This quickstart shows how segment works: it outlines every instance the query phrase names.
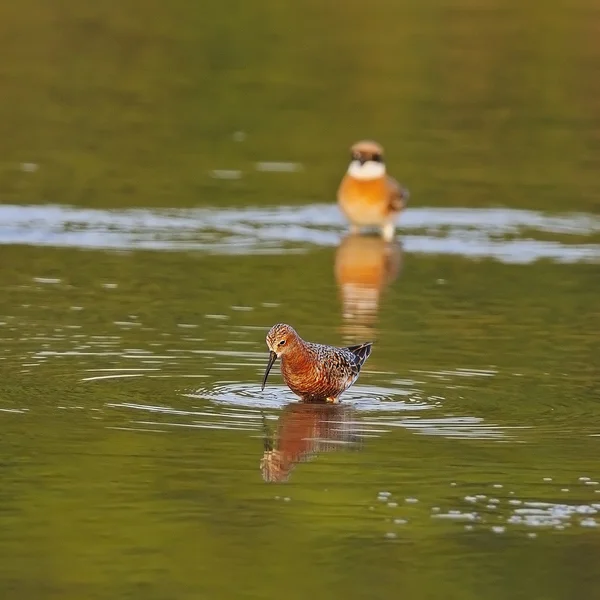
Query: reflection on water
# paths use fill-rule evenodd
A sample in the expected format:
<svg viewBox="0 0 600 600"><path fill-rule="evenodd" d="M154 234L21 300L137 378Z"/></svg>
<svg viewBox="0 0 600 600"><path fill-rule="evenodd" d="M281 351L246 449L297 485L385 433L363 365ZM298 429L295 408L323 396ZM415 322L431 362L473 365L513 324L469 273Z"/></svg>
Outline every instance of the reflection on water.
<svg viewBox="0 0 600 600"><path fill-rule="evenodd" d="M362 339L373 339L380 297L384 288L397 278L402 264L402 248L399 242L387 242L380 237L351 234L343 239L336 252L335 265L335 275L341 297L345 336L355 341Z"/></svg>
<svg viewBox="0 0 600 600"><path fill-rule="evenodd" d="M264 453L260 462L260 467L263 479L267 482L286 482L291 471L297 463L309 460L319 453L334 451L357 443L359 439L354 428L355 424L353 420L354 411L350 405L294 402L284 408L277 422L275 435L271 435L265 422Z"/></svg>

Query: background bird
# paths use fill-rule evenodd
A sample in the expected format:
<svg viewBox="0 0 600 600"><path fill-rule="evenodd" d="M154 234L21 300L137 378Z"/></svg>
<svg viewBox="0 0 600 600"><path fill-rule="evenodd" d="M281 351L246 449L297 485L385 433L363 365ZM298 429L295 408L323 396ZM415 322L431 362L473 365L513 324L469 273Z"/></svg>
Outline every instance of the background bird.
<svg viewBox="0 0 600 600"><path fill-rule="evenodd" d="M361 141L354 144L351 148L352 159L339 187L337 195L339 206L351 224L351 231L357 233L361 227L375 226L380 228L383 237L386 241L390 241L394 238L396 220L400 212L406 207L409 196L409 191L387 174L384 159L384 151L381 145L373 141Z"/></svg>

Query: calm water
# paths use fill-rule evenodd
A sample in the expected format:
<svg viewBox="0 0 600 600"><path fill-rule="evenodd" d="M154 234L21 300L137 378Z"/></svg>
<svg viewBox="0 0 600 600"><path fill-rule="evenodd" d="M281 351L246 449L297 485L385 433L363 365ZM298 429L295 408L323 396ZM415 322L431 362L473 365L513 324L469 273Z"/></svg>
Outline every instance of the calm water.
<svg viewBox="0 0 600 600"><path fill-rule="evenodd" d="M600 12L594 2L441 2L316 3L232 2L209 7L181 0L163 4L106 1L97 5L33 1L0 6L0 110L0 598L33 600L68 599L328 598L503 599L550 600L599 597L600 525L600 177ZM261 394L266 329L278 321L291 322L306 339L337 344L376 340L360 380L337 406L299 405L275 371ZM386 244L374 236L348 236L333 199L351 141L369 135L387 146L390 168L413 192L395 244Z"/></svg>

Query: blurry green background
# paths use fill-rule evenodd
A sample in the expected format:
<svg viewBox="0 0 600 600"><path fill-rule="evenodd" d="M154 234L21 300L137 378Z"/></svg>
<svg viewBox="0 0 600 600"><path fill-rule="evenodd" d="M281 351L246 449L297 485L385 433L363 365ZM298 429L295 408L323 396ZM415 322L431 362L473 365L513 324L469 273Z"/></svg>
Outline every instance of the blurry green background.
<svg viewBox="0 0 600 600"><path fill-rule="evenodd" d="M503 205L547 209L598 210L600 137L599 12L594 0L558 0L523 2L516 0L467 0L300 2L226 0L215 4L185 0L88 2L25 0L0 5L0 198L5 202L49 202L96 206L139 206L326 201L332 198L352 141L369 136L387 146L390 171L408 183L420 205L453 205L458 195L463 206ZM280 178L252 172L253 161L300 161L305 172ZM209 170L221 168L250 170L250 176L225 187L209 178ZM19 162L35 162L41 166L34 179L18 171ZM236 131L247 135L243 144L232 140Z"/></svg>

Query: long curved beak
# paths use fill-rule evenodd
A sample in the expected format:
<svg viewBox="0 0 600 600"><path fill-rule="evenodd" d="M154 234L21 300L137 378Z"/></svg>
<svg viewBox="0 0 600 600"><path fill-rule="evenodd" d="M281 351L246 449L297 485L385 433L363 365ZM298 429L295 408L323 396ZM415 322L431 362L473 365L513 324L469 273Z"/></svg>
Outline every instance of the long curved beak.
<svg viewBox="0 0 600 600"><path fill-rule="evenodd" d="M263 391L270 371L273 365L277 359L277 355L274 351L270 351L269 359L264 376L262 384L261 391Z"/></svg>

